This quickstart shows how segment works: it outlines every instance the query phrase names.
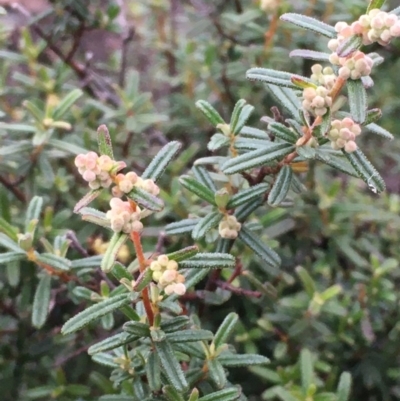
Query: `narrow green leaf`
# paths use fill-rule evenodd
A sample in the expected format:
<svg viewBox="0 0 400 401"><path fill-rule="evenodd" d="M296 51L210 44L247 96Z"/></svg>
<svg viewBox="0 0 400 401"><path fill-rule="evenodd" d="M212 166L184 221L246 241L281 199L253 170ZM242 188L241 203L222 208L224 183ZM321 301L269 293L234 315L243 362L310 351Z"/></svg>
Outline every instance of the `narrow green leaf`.
<svg viewBox="0 0 400 401"><path fill-rule="evenodd" d="M289 143L294 144L295 144L299 137L293 130L286 126L278 122L268 123L268 129L272 134L281 139Z"/></svg>
<svg viewBox="0 0 400 401"><path fill-rule="evenodd" d="M9 222L2 217L0 217L0 233L3 233L13 241L17 241L18 239L17 235L18 231L18 229L10 224Z"/></svg>
<svg viewBox="0 0 400 401"><path fill-rule="evenodd" d="M349 372L343 372L340 377L340 378L337 391L337 401L348 401L350 395L352 382L352 378Z"/></svg>
<svg viewBox="0 0 400 401"><path fill-rule="evenodd" d="M101 264L101 269L105 272L110 272L113 267L118 255L119 250L126 241L128 239L128 235L123 233L114 233L110 240L106 251L103 257Z"/></svg>
<svg viewBox="0 0 400 401"><path fill-rule="evenodd" d="M175 332L187 327L189 325L190 321L188 317L186 316L178 316L162 322L161 323L161 328L164 332L168 334L169 333Z"/></svg>
<svg viewBox="0 0 400 401"><path fill-rule="evenodd" d="M63 257L54 254L48 253L37 254L37 260L42 263L50 266L56 269L64 271L69 271L71 268L71 261Z"/></svg>
<svg viewBox="0 0 400 401"><path fill-rule="evenodd" d="M263 183L256 185L249 188L241 191L232 196L228 203L226 207L228 209L233 209L246 204L255 199L260 197L265 194L269 187L270 184Z"/></svg>
<svg viewBox="0 0 400 401"><path fill-rule="evenodd" d="M355 152L349 153L343 152L354 168L357 172L359 176L368 186L371 191L375 193L379 193L385 190L385 184L383 179L378 172L374 167L369 161L361 150L357 149Z"/></svg>
<svg viewBox="0 0 400 401"><path fill-rule="evenodd" d="M211 341L213 338L213 334L211 331L198 329L193 330L190 329L186 330L182 330L167 334L167 339L171 344L174 343L197 342L195 341Z"/></svg>
<svg viewBox="0 0 400 401"><path fill-rule="evenodd" d="M43 326L47 318L49 311L50 298L51 288L51 275L46 274L42 276L36 289L33 303L32 312L32 322L33 326L39 329Z"/></svg>
<svg viewBox="0 0 400 401"><path fill-rule="evenodd" d="M105 213L93 208L88 207L84 207L79 210L79 214L82 216L82 220L107 228L111 229L111 224L109 218L108 220Z"/></svg>
<svg viewBox="0 0 400 401"><path fill-rule="evenodd" d="M199 252L199 248L196 246L190 246L179 250L172 253L167 254L169 260L174 260L177 262L179 262L183 260L188 259L194 256Z"/></svg>
<svg viewBox="0 0 400 401"><path fill-rule="evenodd" d="M230 125L232 134L234 135L238 135L241 131L244 126L247 122L250 116L254 110L254 107L248 104L243 104L243 106L238 109L238 112L236 116L235 113L236 105L232 115L232 119Z"/></svg>
<svg viewBox="0 0 400 401"><path fill-rule="evenodd" d="M231 268L235 266L235 257L229 254L219 253L198 253L193 257L189 259L180 262L180 266L183 268Z"/></svg>
<svg viewBox="0 0 400 401"><path fill-rule="evenodd" d="M284 21L292 23L300 27L320 34L329 38L336 38L337 34L334 27L333 27L318 20L304 15L292 13L286 13L279 18Z"/></svg>
<svg viewBox="0 0 400 401"><path fill-rule="evenodd" d="M272 206L278 206L282 202L283 202L287 195L291 186L293 173L291 167L285 164L281 169L276 177L275 181L269 193L268 198L268 204Z"/></svg>
<svg viewBox="0 0 400 401"><path fill-rule="evenodd" d="M105 353L97 353L92 356L92 360L104 366L110 367L113 368L118 368L119 366L119 364L115 362L115 356Z"/></svg>
<svg viewBox="0 0 400 401"><path fill-rule="evenodd" d="M115 349L134 341L136 341L139 337L125 333L118 333L99 342L89 347L88 352L89 355L93 355L100 352L103 352Z"/></svg>
<svg viewBox="0 0 400 401"><path fill-rule="evenodd" d="M231 312L225 318L219 327L214 337L214 341L213 342L215 346L216 350L217 349L224 344L225 344L232 333L237 323L239 317L237 313Z"/></svg>
<svg viewBox="0 0 400 401"><path fill-rule="evenodd" d="M19 284L21 276L21 267L19 261L15 261L11 262L7 262L6 269L7 279L10 285L10 286L15 287Z"/></svg>
<svg viewBox="0 0 400 401"><path fill-rule="evenodd" d="M190 288L194 286L201 281L209 274L210 270L211 269L205 268L203 269L191 269L185 276L186 279L185 284L186 288Z"/></svg>
<svg viewBox="0 0 400 401"><path fill-rule="evenodd" d="M134 187L131 192L126 196L134 201L140 206L146 209L153 211L161 211L164 207L164 203L161 199L138 187Z"/></svg>
<svg viewBox="0 0 400 401"><path fill-rule="evenodd" d="M215 195L213 191L202 184L193 178L189 176L182 176L179 180L182 185L191 192L195 194L202 199L211 204L215 206L216 206L214 196L215 198Z"/></svg>
<svg viewBox="0 0 400 401"><path fill-rule="evenodd" d="M95 255L86 258L80 259L78 259L71 261L71 268L80 268L95 267L99 267L101 263L102 257L102 255Z"/></svg>
<svg viewBox="0 0 400 401"><path fill-rule="evenodd" d="M220 389L224 387L227 381L225 372L223 367L220 362L216 359L212 359L207 362L208 371L208 375L212 382L213 381L217 388Z"/></svg>
<svg viewBox="0 0 400 401"><path fill-rule="evenodd" d="M217 126L219 124L224 124L225 122L217 111L207 102L203 100L200 100L196 102L196 107L202 111L203 113L211 123L213 126Z"/></svg>
<svg viewBox="0 0 400 401"><path fill-rule="evenodd" d="M44 114L42 110L38 107L37 107L35 103L29 100L24 100L23 103L23 105L30 113L38 123L42 123L42 122L44 118Z"/></svg>
<svg viewBox="0 0 400 401"><path fill-rule="evenodd" d="M269 140L262 139L262 140L258 139L244 138L241 137L237 138L234 144L235 149L239 151L253 150L262 148L266 148L270 147L274 145L274 143Z"/></svg>
<svg viewBox="0 0 400 401"><path fill-rule="evenodd" d="M235 211L235 215L238 221L242 222L246 220L255 210L263 204L263 200L261 197L257 198L256 198L252 201L241 206Z"/></svg>
<svg viewBox="0 0 400 401"><path fill-rule="evenodd" d="M382 112L381 109L377 108L375 108L367 110L367 115L364 124L366 126L369 124L374 123L379 120L382 116Z"/></svg>
<svg viewBox="0 0 400 401"><path fill-rule="evenodd" d="M83 91L80 89L73 89L70 93L65 96L55 108L52 114L52 118L57 121L57 120L61 119L64 115L72 106L83 94Z"/></svg>
<svg viewBox="0 0 400 401"><path fill-rule="evenodd" d="M188 385L186 379L179 363L175 356L174 352L171 346L168 341L164 340L165 341L155 342L153 343L159 357L163 371L170 384L179 392L183 392L187 391Z"/></svg>
<svg viewBox="0 0 400 401"><path fill-rule="evenodd" d="M21 248L20 249L19 245L8 236L2 233L0 233L0 246L2 246L14 252L24 253L25 255L25 251ZM1 219L0 222L1 224Z"/></svg>
<svg viewBox="0 0 400 401"><path fill-rule="evenodd" d="M118 262L116 262L113 267L111 271L111 272L115 278L119 281L120 281L123 279L125 279L131 281L133 280L133 277L131 273L127 270L125 266Z"/></svg>
<svg viewBox="0 0 400 401"><path fill-rule="evenodd" d="M252 366L257 365L262 365L270 363L269 359L261 355L253 354L225 354L220 355L217 359L223 366L230 367Z"/></svg>
<svg viewBox="0 0 400 401"><path fill-rule="evenodd" d="M103 190L103 188L98 188L100 189L92 190L88 193L75 205L74 209L74 213L78 213L80 210L86 206L91 202L98 197Z"/></svg>
<svg viewBox="0 0 400 401"><path fill-rule="evenodd" d="M316 291L316 286L314 281L308 272L301 266L299 266L295 268L295 270L300 279L307 294L311 299L314 295Z"/></svg>
<svg viewBox="0 0 400 401"><path fill-rule="evenodd" d="M194 228L192 232L192 237L195 241L203 237L212 229L217 226L222 219L223 217L223 213L222 215L219 211L215 211L208 214L200 220Z"/></svg>
<svg viewBox="0 0 400 401"><path fill-rule="evenodd" d="M392 140L394 139L394 136L388 131L382 127L377 124L373 123L371 123L367 125L366 124L365 128L374 133L387 139Z"/></svg>
<svg viewBox="0 0 400 401"><path fill-rule="evenodd" d="M131 321L133 322L126 322L123 326L123 330L130 334L132 334L138 337L150 337L150 328L148 324L143 323L135 321Z"/></svg>
<svg viewBox="0 0 400 401"><path fill-rule="evenodd" d="M183 233L187 232L191 232L201 219L185 219L178 222L171 223L169 224L165 227L165 231L166 235L182 234Z"/></svg>
<svg viewBox="0 0 400 401"><path fill-rule="evenodd" d="M282 72L284 71L278 71L270 69L262 68L256 67L258 68L253 68L249 69L246 73L246 78L252 81L259 81L270 84L282 87L286 87L296 89L296 85L292 83L291 79L293 75L292 73Z"/></svg>
<svg viewBox="0 0 400 401"><path fill-rule="evenodd" d="M230 387L207 395L199 398L198 401L234 401L239 399L240 397L240 392L237 388L233 387Z"/></svg>
<svg viewBox="0 0 400 401"><path fill-rule="evenodd" d="M198 388L194 388L191 393L189 397L188 401L198 401L199 397L199 391L196 389Z"/></svg>
<svg viewBox="0 0 400 401"><path fill-rule="evenodd" d="M341 57L345 57L349 56L356 51L362 46L362 36L360 35L353 35L347 38L346 38L342 41L340 43L336 51L337 54Z"/></svg>
<svg viewBox="0 0 400 401"><path fill-rule="evenodd" d="M217 190L213 181L208 171L204 167L195 165L192 167L192 171L196 180L213 191L214 192Z"/></svg>
<svg viewBox="0 0 400 401"><path fill-rule="evenodd" d="M300 117L301 104L293 89L289 88L276 86L271 84L266 84L269 90L273 96L292 116L298 123L303 124L303 123Z"/></svg>
<svg viewBox="0 0 400 401"><path fill-rule="evenodd" d="M64 324L61 330L62 334L69 334L79 330L94 320L98 319L107 314L126 305L131 302L128 294L124 293L104 300L87 308L70 319Z"/></svg>
<svg viewBox="0 0 400 401"><path fill-rule="evenodd" d="M271 267L276 270L280 267L281 261L279 255L275 251L270 248L264 243L261 240L261 239L247 228L242 226L241 230L239 232L239 238L243 243L249 247L264 261Z"/></svg>
<svg viewBox="0 0 400 401"><path fill-rule="evenodd" d="M170 385L167 385L163 387L163 393L168 401L185 401L183 397L180 393L174 386Z"/></svg>
<svg viewBox="0 0 400 401"><path fill-rule="evenodd" d="M106 155L110 157L112 159L114 159L113 152L112 143L110 135L107 126L103 124L98 127L97 134L99 150L100 155Z"/></svg>
<svg viewBox="0 0 400 401"><path fill-rule="evenodd" d="M2 264L6 264L10 262L13 262L25 259L26 258L26 254L19 252L3 252L5 253L0 253L0 265Z"/></svg>
<svg viewBox="0 0 400 401"><path fill-rule="evenodd" d="M160 360L156 352L153 351L149 353L146 363L145 368L147 380L151 391L155 392L159 391L162 385L161 378Z"/></svg>
<svg viewBox="0 0 400 401"><path fill-rule="evenodd" d="M224 147L229 146L230 142L229 138L223 134L221 133L217 133L213 135L212 136L207 144L207 148L212 152L214 152Z"/></svg>
<svg viewBox="0 0 400 401"><path fill-rule="evenodd" d="M301 377L303 393L305 395L307 394L311 384L313 384L314 380L314 371L313 367L312 356L309 350L304 348L301 352L300 357L300 365Z"/></svg>
<svg viewBox="0 0 400 401"><path fill-rule="evenodd" d="M369 12L370 11L374 9L379 9L384 5L385 1L386 0L370 0L366 13L368 14Z"/></svg>
<svg viewBox="0 0 400 401"><path fill-rule="evenodd" d="M195 343L189 343L185 342L187 343L175 343L174 345L174 349L179 352L180 352L189 356L192 356L202 360L206 359L205 358L205 354L204 349L200 344L200 343L193 342ZM189 379L188 376L187 379Z"/></svg>
<svg viewBox="0 0 400 401"><path fill-rule="evenodd" d="M28 208L26 213L25 224L25 232L29 231L29 227L32 220L37 220L39 219L43 204L43 198L38 196L34 196L29 203Z"/></svg>
<svg viewBox="0 0 400 401"><path fill-rule="evenodd" d="M241 129L240 134L241 137L246 137L254 139L266 140L270 140L270 138L268 134L264 131L259 129L247 126L245 126Z"/></svg>
<svg viewBox="0 0 400 401"><path fill-rule="evenodd" d="M289 55L291 57L300 57L302 58L315 60L328 62L330 54L322 52L305 49L297 49L292 51L291 51Z"/></svg>
<svg viewBox="0 0 400 401"><path fill-rule="evenodd" d="M57 149L76 155L83 153L87 153L89 151L88 150L75 144L61 140L56 139L54 138L50 138L47 142L48 144Z"/></svg>
<svg viewBox="0 0 400 401"><path fill-rule="evenodd" d="M229 160L223 164L222 169L224 173L229 175L237 173L267 164L282 158L290 153L294 151L294 146L286 144L277 144L267 149L262 149L251 151L237 157L233 158Z"/></svg>
<svg viewBox="0 0 400 401"><path fill-rule="evenodd" d="M175 157L181 147L181 142L173 141L168 143L159 151L145 170L142 175L142 179L151 179L156 182L161 176L169 164Z"/></svg>
<svg viewBox="0 0 400 401"><path fill-rule="evenodd" d="M365 121L367 113L367 107L368 107L366 90L361 80L351 80L351 79L347 81L348 96L350 109L353 120L361 124Z"/></svg>
<svg viewBox="0 0 400 401"><path fill-rule="evenodd" d="M358 174L354 169L347 159L346 159L340 155L337 156L329 155L329 158L325 157L323 156L325 156L322 152L322 148L320 148L319 152L316 153L316 159L342 172L351 176L358 177Z"/></svg>
<svg viewBox="0 0 400 401"><path fill-rule="evenodd" d="M19 124L0 122L0 130L18 131L20 132L31 133L35 133L37 129L34 125L24 124ZM1 151L0 155L4 155L7 154L5 149L4 147ZM10 148L11 150L11 146L22 146L22 143L16 145L12 145L7 148ZM33 146L29 143L29 149ZM25 146L28 142L24 142ZM27 150L28 148L24 148L24 150Z"/></svg>

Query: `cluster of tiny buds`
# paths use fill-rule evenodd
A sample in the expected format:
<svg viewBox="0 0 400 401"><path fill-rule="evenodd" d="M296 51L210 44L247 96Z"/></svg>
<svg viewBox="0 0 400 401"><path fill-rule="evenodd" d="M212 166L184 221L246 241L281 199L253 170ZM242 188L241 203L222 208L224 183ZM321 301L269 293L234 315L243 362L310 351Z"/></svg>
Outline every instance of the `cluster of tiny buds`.
<svg viewBox="0 0 400 401"><path fill-rule="evenodd" d="M219 233L222 238L231 239L236 239L241 228L241 223L238 222L235 216L231 215L226 215L223 219L219 224Z"/></svg>
<svg viewBox="0 0 400 401"><path fill-rule="evenodd" d="M339 22L335 25L335 29L338 33L338 37L329 41L328 46L330 50L335 51L343 40L354 35L358 35L362 36L363 45L368 45L377 42L382 45L385 46L389 44L393 38L400 37L400 20L396 14L387 13L378 9L372 9L366 14L360 16L358 20L349 25L345 22Z"/></svg>
<svg viewBox="0 0 400 401"><path fill-rule="evenodd" d="M112 183L111 173L126 167L125 162L117 162L111 159L109 156L105 155L98 156L95 152L88 152L90 153L77 155L75 159L75 164L84 180L88 182L91 189L108 188Z"/></svg>
<svg viewBox="0 0 400 401"><path fill-rule="evenodd" d="M328 110L332 105L332 98L329 94L329 90L324 86L319 86L315 88L311 87L305 88L303 92L303 100L302 104L304 108L312 113L317 116L322 116L326 114Z"/></svg>
<svg viewBox="0 0 400 401"><path fill-rule="evenodd" d="M154 281L158 283L158 287L165 292L166 295L170 295L174 293L178 295L182 295L186 293L186 288L184 284L185 278L183 275L178 273L178 263L173 260L169 260L168 255L159 255L156 261L151 262L150 268L153 272L152 277Z"/></svg>
<svg viewBox="0 0 400 401"><path fill-rule="evenodd" d="M364 76L369 76L371 72L374 63L371 58L360 51L356 51L348 57L340 57L335 52L330 55L329 60L332 64L341 66L338 72L338 76L345 80L350 78L355 80L360 78Z"/></svg>
<svg viewBox="0 0 400 401"><path fill-rule="evenodd" d="M357 145L354 139L361 133L361 129L360 125L356 123L350 118L347 117L342 120L333 120L331 123L331 128L327 135L331 141L331 145L333 149L340 149L344 148L345 151L349 153L353 152L357 149Z"/></svg>
<svg viewBox="0 0 400 401"><path fill-rule="evenodd" d="M111 210L109 210L106 214L107 219L110 220L112 230L117 233L122 232L128 234L131 232L141 232L143 228L143 225L140 221L140 208L136 206L136 210L132 210L131 204L127 201L125 202L118 198L112 198L110 201Z"/></svg>
<svg viewBox="0 0 400 401"><path fill-rule="evenodd" d="M337 79L337 77L334 73L333 69L331 67L327 67L323 68L320 64L314 64L311 69L312 71L311 79L319 85L326 87L328 89L332 89Z"/></svg>
<svg viewBox="0 0 400 401"><path fill-rule="evenodd" d="M160 190L153 180L149 179L144 180L140 177L134 172L129 172L126 174L119 173L115 178L116 186L112 188L112 192L113 196L118 197L122 197L123 195L132 191L133 187L136 187L144 190L155 196L159 194Z"/></svg>
<svg viewBox="0 0 400 401"><path fill-rule="evenodd" d="M260 3L260 9L266 12L272 12L276 11L280 4L280 1L282 0L261 0Z"/></svg>

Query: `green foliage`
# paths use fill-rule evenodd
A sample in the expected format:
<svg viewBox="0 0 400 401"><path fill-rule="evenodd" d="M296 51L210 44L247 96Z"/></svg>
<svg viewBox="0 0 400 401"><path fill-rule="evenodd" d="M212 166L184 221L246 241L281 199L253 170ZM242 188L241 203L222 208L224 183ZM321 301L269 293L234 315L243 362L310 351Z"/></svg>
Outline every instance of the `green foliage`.
<svg viewBox="0 0 400 401"><path fill-rule="evenodd" d="M325 43L338 35L333 25L342 20L350 23L366 12L364 2L283 1L184 2L170 1L83 2L55 0L42 14L31 15L21 6L0 8L2 27L0 31L0 221L1 329L0 391L4 400L114 401L229 401L234 400L313 401L393 401L400 393L398 309L400 199L395 172L399 160L396 137L398 98L398 39L384 49L372 46L373 78L347 79L332 89L333 101L321 117L304 105L303 89L321 86L309 71L315 60L341 74L339 65L333 65ZM100 171L112 181L96 190L87 186L90 177L73 157L97 150L99 155L108 156L116 163L112 169ZM359 124L364 133L357 139L357 149L331 148L331 122L348 118ZM133 214L139 205L142 229L117 230L109 212L110 198L120 196ZM338 44L337 55L348 58L367 49L360 35L350 35ZM121 190L124 174L134 171L139 178L130 189ZM370 0L368 9L391 9L380 0ZM28 26L13 32L22 15Z"/></svg>

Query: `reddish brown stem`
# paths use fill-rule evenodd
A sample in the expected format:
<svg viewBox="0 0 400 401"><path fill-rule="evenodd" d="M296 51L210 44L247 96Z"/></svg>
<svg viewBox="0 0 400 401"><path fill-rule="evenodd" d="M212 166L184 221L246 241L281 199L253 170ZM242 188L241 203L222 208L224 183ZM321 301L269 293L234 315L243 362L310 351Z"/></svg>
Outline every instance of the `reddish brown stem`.
<svg viewBox="0 0 400 401"><path fill-rule="evenodd" d="M144 272L146 268L146 259L144 255L142 246L140 236L138 232L131 232L130 236L135 248L137 257L139 264L140 273ZM154 322L154 315L149 296L148 288L146 286L142 291L142 296L143 302L149 323L152 326Z"/></svg>

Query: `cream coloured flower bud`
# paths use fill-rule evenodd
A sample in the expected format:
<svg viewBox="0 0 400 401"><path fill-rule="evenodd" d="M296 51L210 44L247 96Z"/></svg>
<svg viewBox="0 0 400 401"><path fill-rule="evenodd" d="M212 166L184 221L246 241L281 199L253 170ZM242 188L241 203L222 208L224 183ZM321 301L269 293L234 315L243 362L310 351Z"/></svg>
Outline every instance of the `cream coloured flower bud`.
<svg viewBox="0 0 400 401"><path fill-rule="evenodd" d="M157 271L161 271L162 269L162 268L161 264L157 261L153 261L152 263L151 261L150 268L151 270L156 272Z"/></svg>
<svg viewBox="0 0 400 401"><path fill-rule="evenodd" d="M165 270L163 273L161 278L160 279L160 283L163 284L168 284L174 282L177 277L178 274L176 270Z"/></svg>
<svg viewBox="0 0 400 401"><path fill-rule="evenodd" d="M166 267L169 261L168 256L166 255L159 255L157 259L158 262L162 267Z"/></svg>
<svg viewBox="0 0 400 401"><path fill-rule="evenodd" d="M116 197L121 198L124 194L119 188L118 186L114 186L111 190L113 197Z"/></svg>
<svg viewBox="0 0 400 401"><path fill-rule="evenodd" d="M100 182L96 180L97 181L92 181L88 183L90 184L88 184L91 189L95 190L100 188L101 186Z"/></svg>
<svg viewBox="0 0 400 401"><path fill-rule="evenodd" d="M166 267L169 270L177 270L178 268L178 263L174 260L169 260Z"/></svg>

